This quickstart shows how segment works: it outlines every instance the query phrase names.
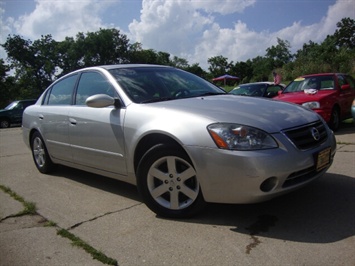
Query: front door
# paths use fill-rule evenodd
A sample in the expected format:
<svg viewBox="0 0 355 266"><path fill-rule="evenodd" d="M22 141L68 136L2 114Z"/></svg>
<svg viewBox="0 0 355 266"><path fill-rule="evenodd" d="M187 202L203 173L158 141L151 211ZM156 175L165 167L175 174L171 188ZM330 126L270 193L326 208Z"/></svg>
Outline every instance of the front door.
<svg viewBox="0 0 355 266"><path fill-rule="evenodd" d="M106 94L113 97L118 96L114 88L110 83L105 76L98 72L91 71L82 73L77 87L75 104L68 109L69 129L69 135L73 159L75 163L96 169L126 175L125 151L123 133L122 127L125 113L125 109L117 109L113 106L101 108L93 108L85 105L86 98L92 95L99 94Z"/></svg>

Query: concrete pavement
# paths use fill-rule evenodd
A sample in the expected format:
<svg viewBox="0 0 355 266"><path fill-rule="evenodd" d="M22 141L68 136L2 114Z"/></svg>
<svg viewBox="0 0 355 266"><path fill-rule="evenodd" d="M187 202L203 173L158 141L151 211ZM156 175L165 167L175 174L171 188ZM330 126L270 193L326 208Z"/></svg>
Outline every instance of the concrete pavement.
<svg viewBox="0 0 355 266"><path fill-rule="evenodd" d="M0 265L103 265L81 248L73 246L70 240L57 234L58 229L64 228L110 258L115 259L119 265L282 265L355 265L355 219L354 215L355 193L355 124L345 124L336 134L338 149L335 161L326 175L315 184L297 192L267 203L245 206L211 205L205 213L195 219L178 221L159 219L141 203L135 187L116 181L62 167L55 175L42 175L35 169L30 152L23 144L20 128L5 129L0 131L0 185L8 187L29 202L34 202L37 207L37 214L33 215L15 216L25 208L21 203L0 189ZM48 221L55 222L57 226L46 226Z"/></svg>

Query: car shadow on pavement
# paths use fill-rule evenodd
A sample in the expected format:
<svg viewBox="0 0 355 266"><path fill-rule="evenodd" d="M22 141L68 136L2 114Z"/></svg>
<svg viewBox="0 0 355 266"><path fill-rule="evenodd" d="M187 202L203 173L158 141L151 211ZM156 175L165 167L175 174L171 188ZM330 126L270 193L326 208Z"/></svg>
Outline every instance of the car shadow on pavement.
<svg viewBox="0 0 355 266"><path fill-rule="evenodd" d="M82 184L87 186L94 187L107 192L125 197L137 201L142 201L138 193L136 186L130 184L125 182L99 175L64 166L58 165L56 170L50 175L66 178L71 180Z"/></svg>
<svg viewBox="0 0 355 266"><path fill-rule="evenodd" d="M355 179L347 176L335 174L325 174L324 176L306 187L291 193L263 203L247 205L210 204L205 212L194 218L189 220L184 220L185 222L209 224L215 226L230 226L231 233L235 233L246 234L252 236L259 236L290 241L312 243L332 243L355 235Z"/></svg>
<svg viewBox="0 0 355 266"><path fill-rule="evenodd" d="M355 124L350 118L349 120L343 121L340 126L338 130L335 133L336 137L338 135L343 135L348 134L355 133Z"/></svg>
<svg viewBox="0 0 355 266"><path fill-rule="evenodd" d="M186 223L205 224L215 227L230 227L230 232L249 235L253 237L259 236L289 241L311 243L332 243L355 235L355 178L327 172L324 176L301 189L288 194L263 203L239 205L235 204L208 204L206 209L194 217L188 219L174 220ZM52 175L69 179L87 186L94 187L113 194L125 197L137 201L142 201L135 186L113 179L62 166L57 169ZM164 219L157 215L156 219Z"/></svg>

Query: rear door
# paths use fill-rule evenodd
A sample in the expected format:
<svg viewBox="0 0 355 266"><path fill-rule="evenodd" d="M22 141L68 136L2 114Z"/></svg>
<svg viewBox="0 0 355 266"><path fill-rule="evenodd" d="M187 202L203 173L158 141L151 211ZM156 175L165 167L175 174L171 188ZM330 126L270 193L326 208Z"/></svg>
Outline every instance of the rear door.
<svg viewBox="0 0 355 266"><path fill-rule="evenodd" d="M42 135L45 139L47 144L47 148L52 157L67 161L71 161L72 157L69 140L68 131L69 122L68 117L68 110L72 103L73 92L77 79L78 75L75 74L60 80L56 83L48 90L38 114L38 117Z"/></svg>

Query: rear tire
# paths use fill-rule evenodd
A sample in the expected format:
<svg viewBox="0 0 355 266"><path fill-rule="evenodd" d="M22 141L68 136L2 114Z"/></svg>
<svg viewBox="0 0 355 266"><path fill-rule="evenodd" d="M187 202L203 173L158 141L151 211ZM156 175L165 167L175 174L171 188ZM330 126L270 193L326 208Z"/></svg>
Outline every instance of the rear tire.
<svg viewBox="0 0 355 266"><path fill-rule="evenodd" d="M53 171L55 167L50 157L49 156L48 152L42 137L41 136L39 132L35 132L32 136L31 141L31 146L32 154L34 161L35 164L37 168L41 173L45 174L49 173Z"/></svg>
<svg viewBox="0 0 355 266"><path fill-rule="evenodd" d="M170 218L184 218L193 216L204 208L205 204L195 170L187 154L179 147L165 144L158 144L145 153L139 164L137 172L137 181L138 189L146 205L159 216Z"/></svg>

